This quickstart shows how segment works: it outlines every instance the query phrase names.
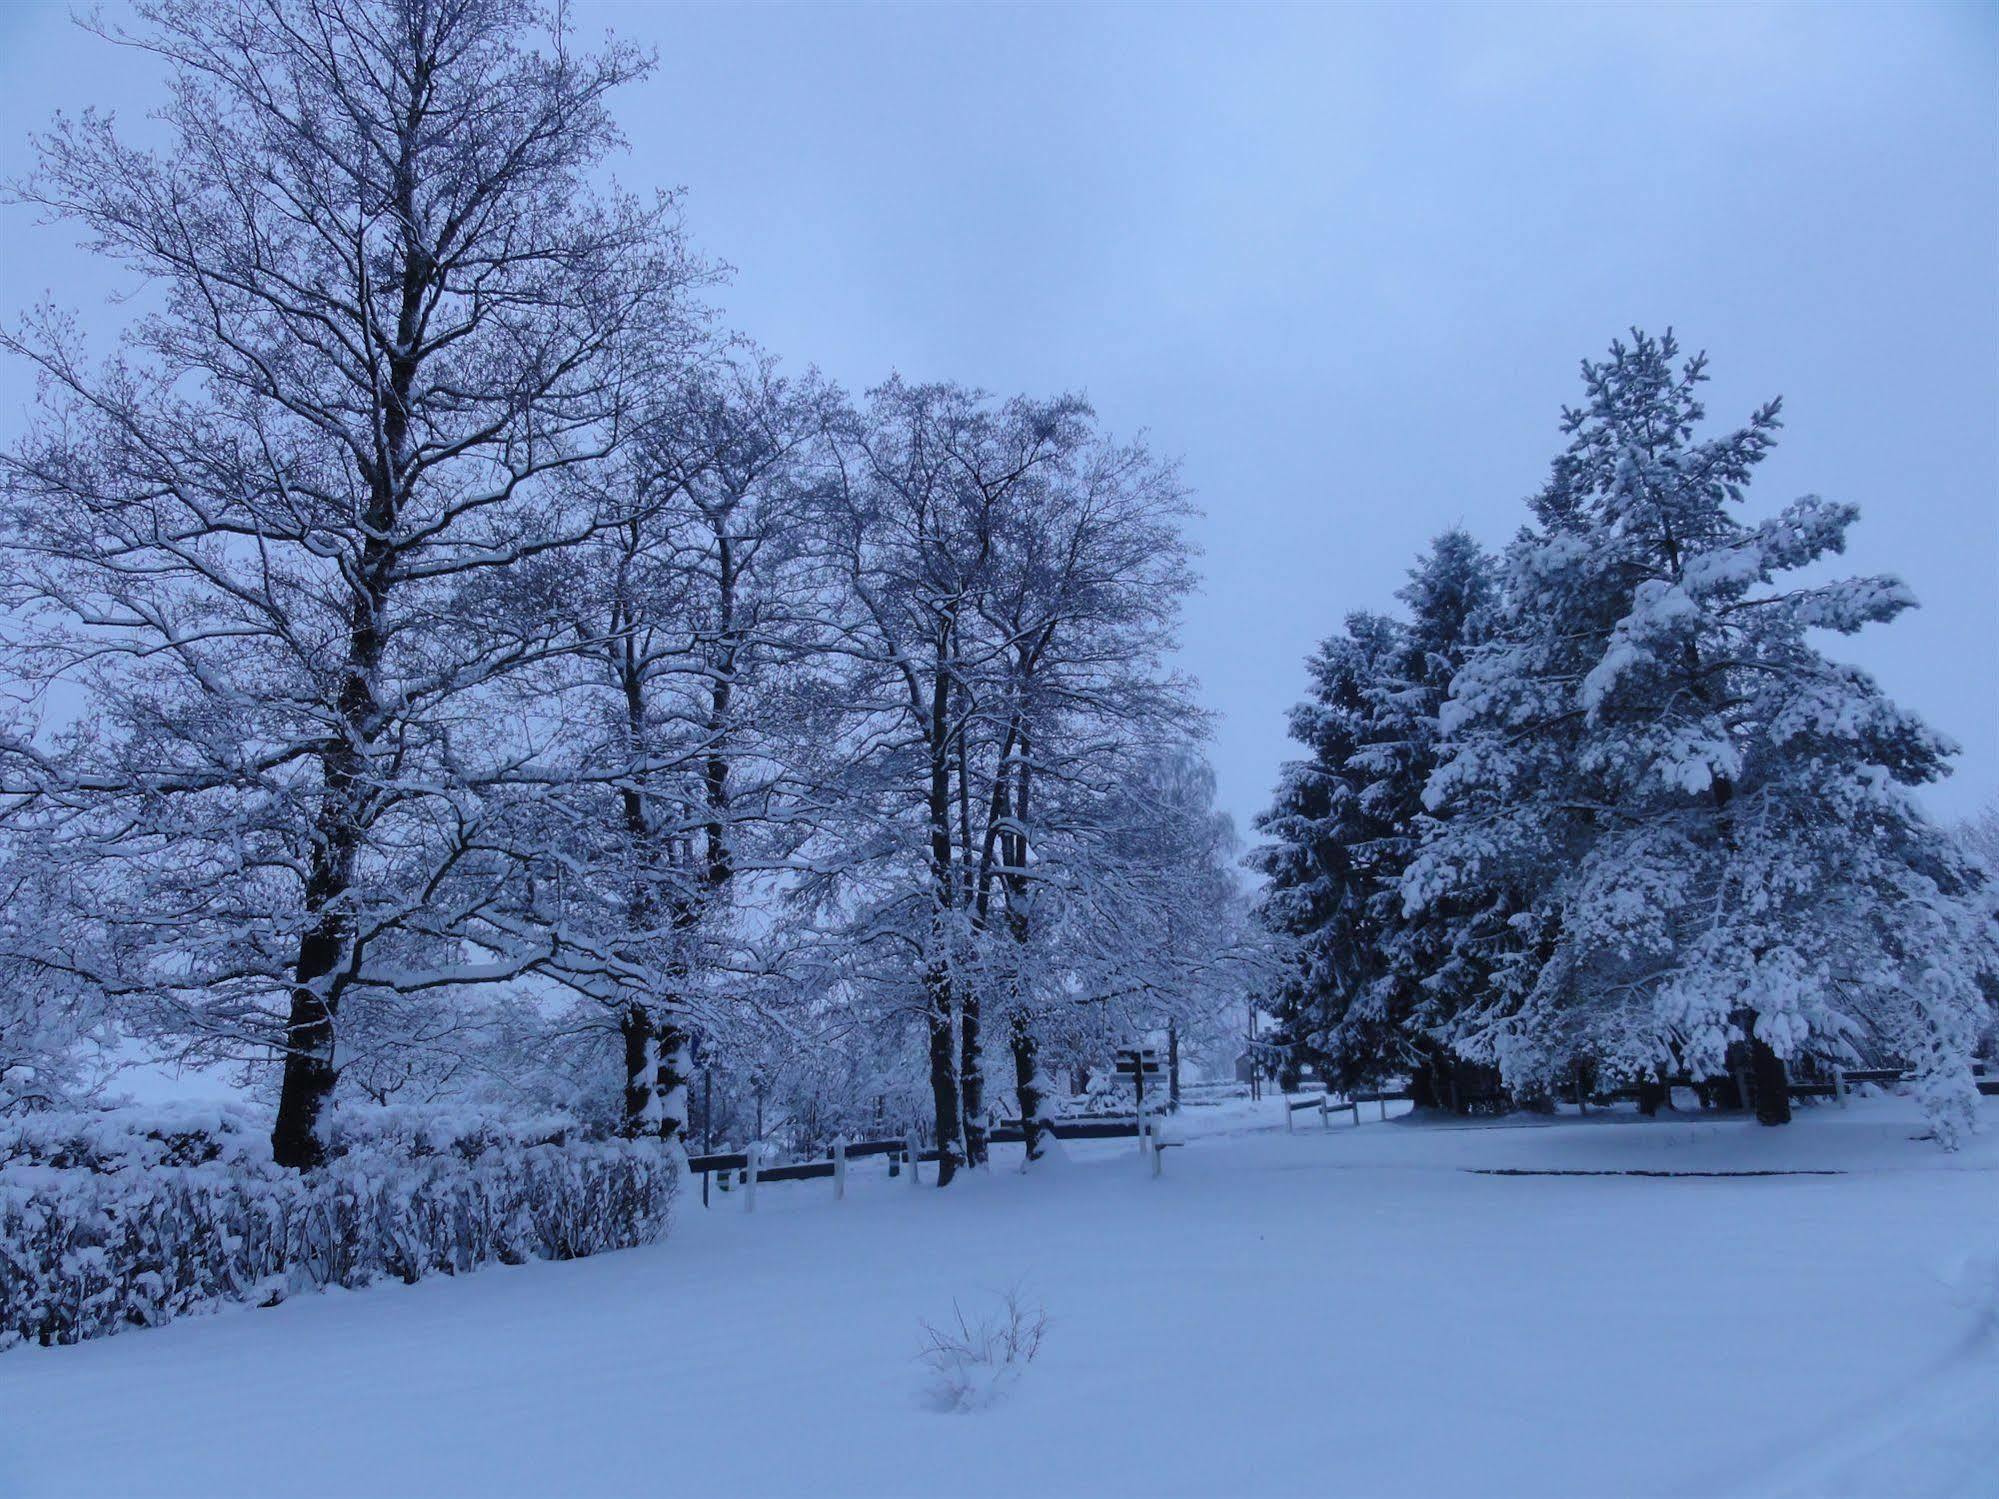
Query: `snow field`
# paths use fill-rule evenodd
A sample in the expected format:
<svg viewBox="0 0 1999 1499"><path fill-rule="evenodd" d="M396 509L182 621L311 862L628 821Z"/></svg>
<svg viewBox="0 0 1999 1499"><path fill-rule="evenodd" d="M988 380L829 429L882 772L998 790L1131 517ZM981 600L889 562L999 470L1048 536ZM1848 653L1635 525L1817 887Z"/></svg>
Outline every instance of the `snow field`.
<svg viewBox="0 0 1999 1499"><path fill-rule="evenodd" d="M1999 1333L1970 1261L1999 1247L1999 1111L1986 1101L1987 1132L1956 1157L1919 1141L1915 1107L1887 1099L1808 1111L1782 1131L1739 1120L1593 1118L1501 1127L1398 1123L1282 1131L1274 1103L1183 1115L1188 1145L1151 1181L1129 1142L1072 1143L1070 1168L1031 1178L997 1167L941 1194L856 1165L842 1204L824 1181L764 1186L753 1215L731 1194L704 1215L691 1191L671 1240L655 1248L226 1313L89 1345L0 1357L0 1494L1090 1494L1989 1494L1999 1490ZM929 1391L919 1323L988 1307L1012 1287L1049 1317L1040 1356L985 1409L943 1414ZM1838 1170L1842 1175L1684 1178L1478 1175L1496 1170Z"/></svg>

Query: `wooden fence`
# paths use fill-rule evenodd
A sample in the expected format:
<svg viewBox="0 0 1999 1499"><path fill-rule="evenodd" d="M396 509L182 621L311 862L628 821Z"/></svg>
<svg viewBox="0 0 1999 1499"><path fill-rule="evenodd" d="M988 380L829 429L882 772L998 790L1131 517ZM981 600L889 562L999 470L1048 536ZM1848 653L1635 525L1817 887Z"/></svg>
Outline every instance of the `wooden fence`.
<svg viewBox="0 0 1999 1499"><path fill-rule="evenodd" d="M710 1178L719 1178L725 1191L732 1182L745 1190L745 1210L754 1211L756 1189L760 1183L832 1177L837 1199L844 1196L847 1163L871 1156L887 1156L891 1177L907 1172L911 1185L919 1184L915 1164L937 1162L941 1153L935 1147L924 1149L913 1132L903 1138L850 1142L837 1137L824 1159L780 1164L765 1164L759 1152L728 1152L689 1157L688 1170L703 1177L703 1205L708 1205ZM1060 1120L1041 1126L1059 1140L1138 1138L1156 1176L1160 1174L1160 1152L1180 1142L1158 1139L1156 1118L1131 1116L1104 1116ZM1006 1120L986 1136L990 1144L1018 1144L1026 1141L1020 1120Z"/></svg>
<svg viewBox="0 0 1999 1499"><path fill-rule="evenodd" d="M1295 1129L1294 1116L1299 1112L1315 1110L1320 1114L1323 1125L1329 1129L1332 1114L1348 1111L1353 1126L1360 1125L1360 1104L1372 1102L1379 1106L1379 1119L1386 1121L1386 1103L1411 1100L1414 1096L1408 1089L1385 1091L1364 1091L1338 1097L1329 1092L1296 1096L1283 1095L1287 1132Z"/></svg>
<svg viewBox="0 0 1999 1499"><path fill-rule="evenodd" d="M836 1198L844 1196L847 1163L873 1156L888 1156L891 1177L907 1171L912 1186L919 1183L915 1164L936 1162L941 1154L936 1148L924 1149L913 1132L903 1138L850 1142L836 1138L825 1159L770 1165L748 1152L713 1153L689 1158L689 1171L702 1175L703 1204L708 1204L710 1178L720 1178L725 1191L732 1181L746 1190L745 1209L753 1211L758 1183L833 1178ZM1180 1142L1158 1139L1156 1119L1128 1115L1070 1118L1043 1125L1057 1140L1139 1138L1155 1175L1160 1174L1160 1153ZM1334 1114L1347 1113L1356 1128L1361 1122L1361 1105L1375 1103L1384 1122L1387 1103L1412 1101L1410 1089L1362 1091L1336 1096L1328 1092L1282 1097L1286 1130L1295 1130L1294 1115L1315 1110L1328 1130ZM1835 1070L1833 1081L1789 1083L1791 1097L1834 1097L1844 1104L1848 1087L1864 1083L1891 1084L1909 1080L1903 1068ZM1020 1120L1006 1120L988 1134L989 1144L1024 1144L1025 1136ZM1630 1087L1592 1093L1587 1101L1598 1104L1637 1098L1638 1089ZM1975 1080L1981 1093L1999 1096L1999 1077L1981 1075ZM1675 1078L1664 1084L1669 1088L1695 1088L1691 1079Z"/></svg>

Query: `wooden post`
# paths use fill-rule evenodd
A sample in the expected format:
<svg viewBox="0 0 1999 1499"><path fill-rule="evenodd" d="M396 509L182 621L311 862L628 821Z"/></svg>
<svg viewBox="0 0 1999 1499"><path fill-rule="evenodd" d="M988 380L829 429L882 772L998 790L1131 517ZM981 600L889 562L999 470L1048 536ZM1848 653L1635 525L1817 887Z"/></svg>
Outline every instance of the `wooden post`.
<svg viewBox="0 0 1999 1499"><path fill-rule="evenodd" d="M1833 1074L1836 1096L1839 1106L1843 1108L1847 1106L1847 1090L1843 1065L1835 1064L1833 1068Z"/></svg>
<svg viewBox="0 0 1999 1499"><path fill-rule="evenodd" d="M847 1142L844 1134L836 1136L832 1146L834 1169L835 1200L843 1200L845 1191L847 1164L846 1152Z"/></svg>
<svg viewBox="0 0 1999 1499"><path fill-rule="evenodd" d="M1385 1123L1386 1117L1386 1104L1387 1100L1385 1095L1378 1095L1377 1100L1379 1111L1380 1121Z"/></svg>
<svg viewBox="0 0 1999 1499"><path fill-rule="evenodd" d="M919 1185L918 1156L919 1143L916 1130L912 1128L906 1134L907 1159L909 1179L912 1187Z"/></svg>
<svg viewBox="0 0 1999 1499"><path fill-rule="evenodd" d="M1284 1115L1287 1133L1295 1132L1289 1096L1280 1092L1280 1100Z"/></svg>
<svg viewBox="0 0 1999 1499"><path fill-rule="evenodd" d="M1177 1021L1170 1020L1168 1028L1169 1076L1169 1111L1178 1112L1181 1102L1180 1051L1177 1030Z"/></svg>
<svg viewBox="0 0 1999 1499"><path fill-rule="evenodd" d="M704 1073L703 1130L704 1137L703 1154L712 1154L713 1148L712 1073L712 1067L706 1067ZM702 1201L705 1210L709 1205L711 1172L703 1171L702 1176Z"/></svg>
<svg viewBox="0 0 1999 1499"><path fill-rule="evenodd" d="M1261 1071L1260 1058L1257 1046L1257 1013L1254 999L1250 999L1248 1009L1248 1055L1250 1059L1250 1084L1252 1101L1260 1101L1261 1095L1260 1077Z"/></svg>
<svg viewBox="0 0 1999 1499"><path fill-rule="evenodd" d="M762 1144L761 1140L752 1140L746 1150L747 1172L746 1179L745 1212L753 1212L755 1207Z"/></svg>

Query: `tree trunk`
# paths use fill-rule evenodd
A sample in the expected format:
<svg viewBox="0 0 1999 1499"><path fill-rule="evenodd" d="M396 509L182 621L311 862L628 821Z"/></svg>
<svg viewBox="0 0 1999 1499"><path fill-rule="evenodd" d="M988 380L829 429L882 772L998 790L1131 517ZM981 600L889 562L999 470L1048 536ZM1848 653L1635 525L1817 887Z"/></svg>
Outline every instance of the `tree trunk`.
<svg viewBox="0 0 1999 1499"><path fill-rule="evenodd" d="M654 1082L658 1118L657 1136L663 1143L684 1145L688 1116L688 1088L692 1069L690 1037L686 1028L674 1020L659 1025L657 1032L657 1061Z"/></svg>
<svg viewBox="0 0 1999 1499"><path fill-rule="evenodd" d="M949 712L954 667L951 627L949 622L939 642L929 687L928 726L929 781L927 803L932 896L935 906L930 934L931 950L923 981L928 1006L929 1056L939 1156L937 1186L948 1186L962 1160L963 1117L958 1082L959 1055L955 1043L956 994L948 955L957 935L950 922L957 895L952 805Z"/></svg>
<svg viewBox="0 0 1999 1499"><path fill-rule="evenodd" d="M960 1085L963 1126L967 1166L986 1165L988 1153L983 1070L981 1056L980 1006L976 995L966 992L959 1001L961 1054Z"/></svg>
<svg viewBox="0 0 1999 1499"><path fill-rule="evenodd" d="M1784 1062L1766 1043L1752 1034L1750 1046L1752 1086L1754 1090L1756 1115L1759 1123L1774 1126L1788 1123L1791 1119L1787 1072Z"/></svg>
<svg viewBox="0 0 1999 1499"><path fill-rule="evenodd" d="M338 971L353 939L352 918L340 907L352 889L360 829L353 810L353 789L358 779L358 754L344 744L327 756L324 772L326 786L316 828L317 846L305 893L308 909L316 914L314 924L300 939L286 1029L286 1051L272 1141L274 1163L287 1169L306 1170L324 1164L324 1150L317 1133L321 1114L336 1085L335 1028L341 982ZM351 670L342 695L342 710L356 718L374 699L363 676ZM370 667L378 656L379 640L370 629L359 642L363 659Z"/></svg>
<svg viewBox="0 0 1999 1499"><path fill-rule="evenodd" d="M1024 1016L1016 1016L1011 1030L1011 1045L1016 1077L1016 1093L1022 1124L1025 1158L1030 1162L1044 1158L1048 1136L1044 1134L1048 1099L1040 1078L1038 1042Z"/></svg>
<svg viewBox="0 0 1999 1499"><path fill-rule="evenodd" d="M377 581L374 593L357 598L352 607L346 673L338 705L349 734L322 758L324 787L315 825L316 847L304 897L315 922L300 938L286 1030L286 1052L272 1142L274 1163L300 1171L323 1164L324 1152L317 1135L321 1111L336 1086L335 1029L343 967L354 939L353 919L343 907L354 886L357 851L365 835L356 797L370 729L376 715L372 679L379 665L382 641L378 623L384 588ZM380 552L369 553L376 568L384 565Z"/></svg>
<svg viewBox="0 0 1999 1499"><path fill-rule="evenodd" d="M273 1159L281 1167L302 1171L324 1164L324 1150L317 1130L320 1114L335 1085L337 1073L334 1063L334 1004L322 989L344 945L338 918L323 916L319 926L302 940L290 1003L280 1098L272 1137Z"/></svg>
<svg viewBox="0 0 1999 1499"><path fill-rule="evenodd" d="M1668 1090L1664 1082L1655 1077L1640 1080L1637 1084L1637 1100L1639 1112L1645 1117L1655 1117L1668 1099Z"/></svg>
<svg viewBox="0 0 1999 1499"><path fill-rule="evenodd" d="M950 1184L962 1159L960 1143L961 1113L957 1075L957 1058L953 1032L951 979L942 965L933 965L925 974L925 988L929 998L929 1056L939 1156L936 1184L941 1187Z"/></svg>
<svg viewBox="0 0 1999 1499"><path fill-rule="evenodd" d="M398 141L401 154L395 187L395 205L402 217L395 353L389 359L377 406L379 445L359 465L367 488L365 536L347 600L345 651L336 708L339 733L320 761L324 786L315 828L318 843L305 897L317 921L300 941L287 1028L287 1049L272 1140L274 1163L301 1171L321 1164L325 1154L317 1136L320 1114L337 1081L334 1022L338 1007L334 973L355 936L351 917L338 909L352 889L366 825L357 793L382 719L376 685L385 643L385 615L397 554L393 538L402 504L421 329L427 293L437 272L419 237L414 181L408 166L416 147L415 122L405 122Z"/></svg>
<svg viewBox="0 0 1999 1499"><path fill-rule="evenodd" d="M623 1097L622 1133L628 1138L642 1138L650 1134L657 1125L655 1082L657 1070L656 1033L651 1017L643 1006L632 1003L620 1018L619 1029L623 1044L625 1083Z"/></svg>
<svg viewBox="0 0 1999 1499"><path fill-rule="evenodd" d="M1410 1068L1409 1083L1411 1095L1412 1111L1436 1110L1442 1107L1436 1084L1435 1071L1425 1058Z"/></svg>

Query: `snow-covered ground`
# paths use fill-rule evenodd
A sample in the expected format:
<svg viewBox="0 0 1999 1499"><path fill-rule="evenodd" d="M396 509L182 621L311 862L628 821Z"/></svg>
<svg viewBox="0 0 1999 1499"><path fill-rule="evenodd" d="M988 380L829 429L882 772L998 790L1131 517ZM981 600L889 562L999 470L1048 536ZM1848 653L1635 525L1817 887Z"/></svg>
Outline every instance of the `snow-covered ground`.
<svg viewBox="0 0 1999 1499"><path fill-rule="evenodd" d="M1919 1142L1913 1108L1887 1099L1806 1110L1796 1126L1614 1117L1488 1127L1391 1122L1283 1132L1275 1104L1195 1111L1160 1180L1149 1179L1127 1141L1072 1146L1068 1166L1029 1178L1002 1168L946 1192L917 1191L857 1163L845 1203L823 1181L765 1186L752 1216L732 1194L705 1214L690 1193L672 1241L648 1250L241 1310L68 1349L0 1355L0 1493L877 1495L1372 1494L1999 1494L1999 1106L1985 1102L1987 1133L1956 1157ZM1041 1355L995 1403L971 1413L940 1413L918 1357L922 1322L976 1312L1013 1286L1050 1319ZM1478 1174L1506 1171L1837 1171L1743 1177Z"/></svg>

